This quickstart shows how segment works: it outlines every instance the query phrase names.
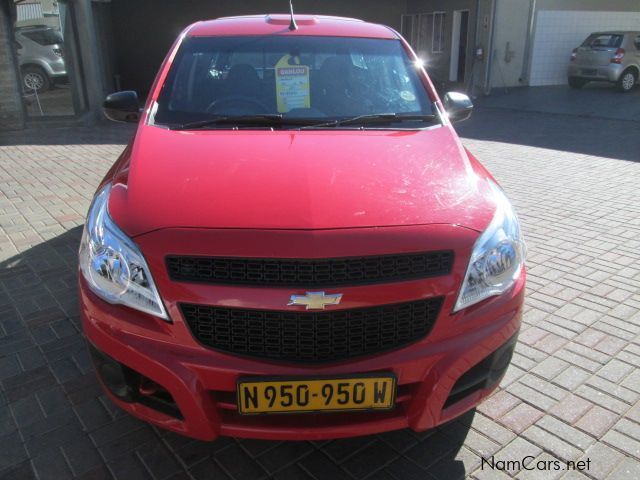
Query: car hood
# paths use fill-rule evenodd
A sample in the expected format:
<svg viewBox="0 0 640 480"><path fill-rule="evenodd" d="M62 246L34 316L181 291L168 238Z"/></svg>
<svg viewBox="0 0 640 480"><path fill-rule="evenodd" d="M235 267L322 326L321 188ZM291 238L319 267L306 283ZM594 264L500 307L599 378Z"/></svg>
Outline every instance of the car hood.
<svg viewBox="0 0 640 480"><path fill-rule="evenodd" d="M110 215L127 234L133 236L169 227L268 229L328 229L439 224L455 224L481 231L487 226L496 208L485 174L473 168L472 162L451 127L443 126L417 131L363 130L314 131L226 130L173 131L151 126L141 126L114 178L109 207Z"/></svg>

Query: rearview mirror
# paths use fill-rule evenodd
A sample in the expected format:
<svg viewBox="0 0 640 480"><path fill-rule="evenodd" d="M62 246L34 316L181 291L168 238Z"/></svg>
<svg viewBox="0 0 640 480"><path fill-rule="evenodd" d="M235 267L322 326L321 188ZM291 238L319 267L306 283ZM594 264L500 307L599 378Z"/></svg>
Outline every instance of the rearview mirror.
<svg viewBox="0 0 640 480"><path fill-rule="evenodd" d="M111 94L107 96L103 104L103 110L106 117L112 121L123 122L130 122L134 123L138 121L140 117L140 107L138 97L136 91L119 91Z"/></svg>
<svg viewBox="0 0 640 480"><path fill-rule="evenodd" d="M459 122L467 119L470 117L473 110L473 103L467 95L457 92L447 92L444 97L444 106L449 118L452 123Z"/></svg>

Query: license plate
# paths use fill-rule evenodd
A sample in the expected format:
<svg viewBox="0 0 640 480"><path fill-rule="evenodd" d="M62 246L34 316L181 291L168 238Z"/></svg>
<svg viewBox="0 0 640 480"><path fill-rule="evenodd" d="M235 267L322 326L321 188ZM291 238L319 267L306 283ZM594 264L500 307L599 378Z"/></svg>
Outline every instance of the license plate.
<svg viewBox="0 0 640 480"><path fill-rule="evenodd" d="M237 389L238 412L242 414L337 411L352 410L383 410L392 408L395 400L396 380L394 374L375 374L370 376L366 375L343 378L329 378L319 379L297 378L290 379L284 378L269 380L254 378L242 378L238 380Z"/></svg>
<svg viewBox="0 0 640 480"><path fill-rule="evenodd" d="M597 69L583 69L582 72L583 75L588 75L593 76L597 75Z"/></svg>

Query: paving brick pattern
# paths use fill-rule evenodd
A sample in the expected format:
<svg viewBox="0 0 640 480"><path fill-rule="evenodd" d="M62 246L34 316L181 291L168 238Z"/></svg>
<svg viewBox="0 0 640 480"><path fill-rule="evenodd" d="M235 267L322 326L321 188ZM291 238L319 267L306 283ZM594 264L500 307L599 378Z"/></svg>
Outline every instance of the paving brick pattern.
<svg viewBox="0 0 640 480"><path fill-rule="evenodd" d="M528 294L524 324L513 362L498 391L475 412L431 432L399 431L380 435L328 442L267 442L222 438L212 443L199 442L150 427L119 411L101 394L81 338L75 286L76 250L85 213L95 186L122 149L131 130L111 127L0 135L0 478L167 479L377 479L536 478L640 478L640 243L640 163L619 159L640 158L636 124L538 114L523 116L505 111L480 110L473 121L461 127L465 143L501 181L519 211L528 243ZM561 461L590 460L590 469L582 472L526 470L520 465L504 465L504 471L482 468L481 457L501 461L527 459L527 467ZM631 139L626 149L621 141L600 156L585 155L582 128L587 121L612 137ZM492 141L487 124L493 124L502 141ZM536 144L555 144L555 149L538 148Z"/></svg>

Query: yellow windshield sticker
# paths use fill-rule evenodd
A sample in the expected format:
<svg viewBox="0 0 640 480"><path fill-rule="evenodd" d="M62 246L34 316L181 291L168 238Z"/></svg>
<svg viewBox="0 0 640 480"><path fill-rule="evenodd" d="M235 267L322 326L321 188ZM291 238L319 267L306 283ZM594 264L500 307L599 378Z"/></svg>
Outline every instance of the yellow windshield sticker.
<svg viewBox="0 0 640 480"><path fill-rule="evenodd" d="M310 108L310 91L309 70L308 66L299 64L300 60L289 55L285 55L276 63L275 69L277 108L279 113L284 113L296 108Z"/></svg>

